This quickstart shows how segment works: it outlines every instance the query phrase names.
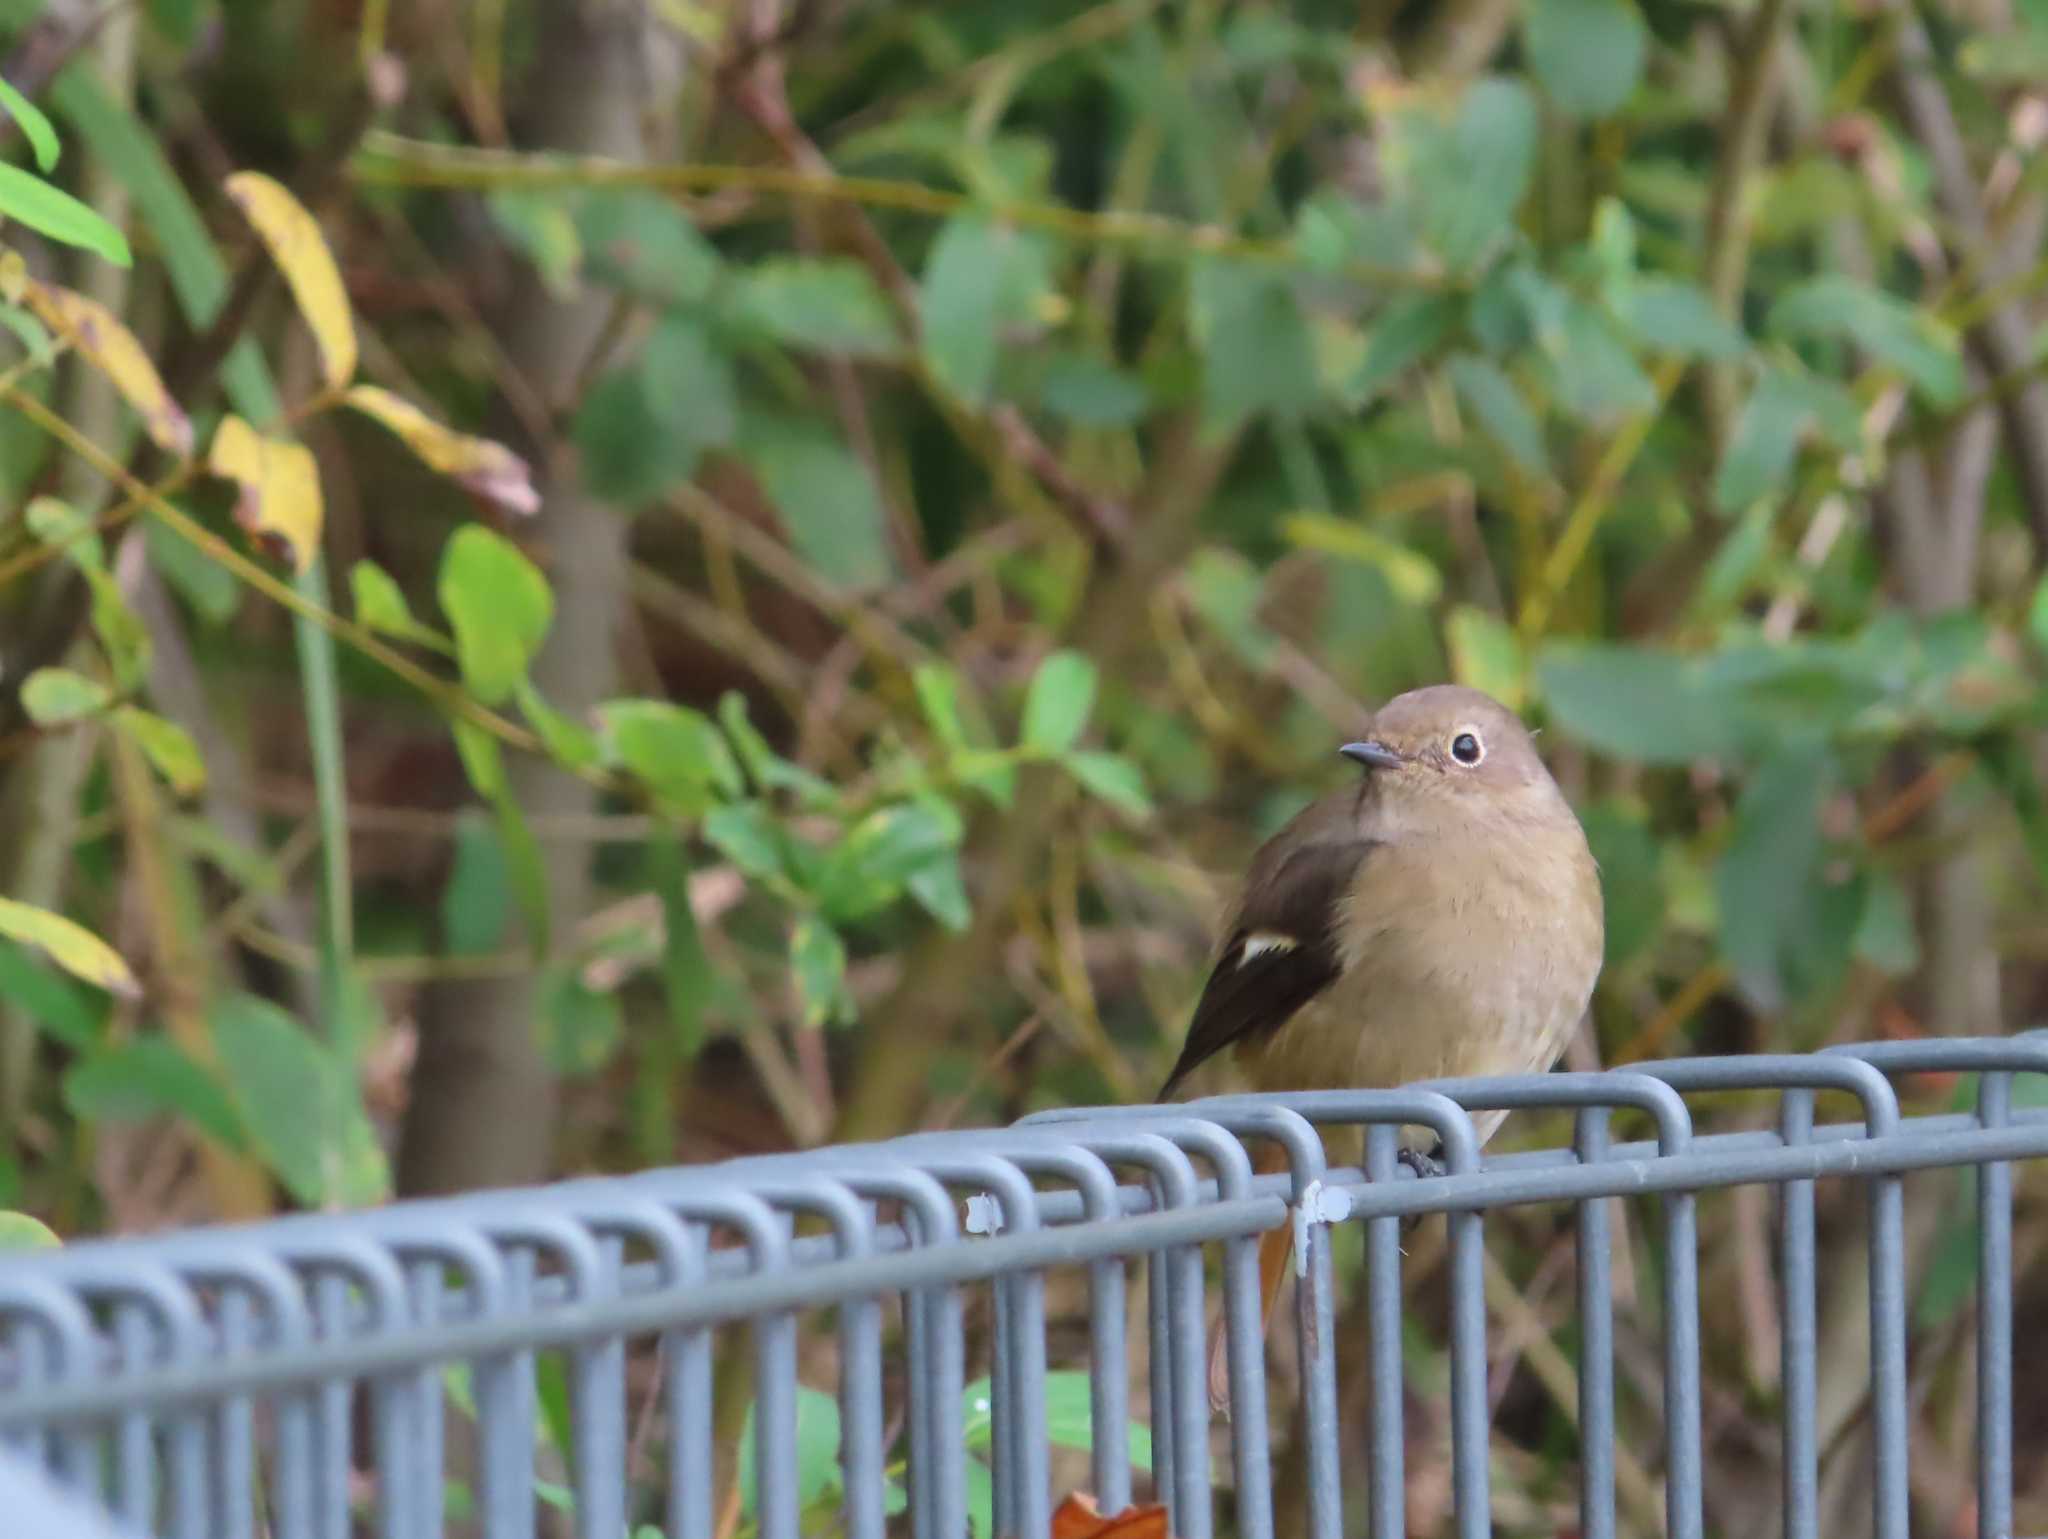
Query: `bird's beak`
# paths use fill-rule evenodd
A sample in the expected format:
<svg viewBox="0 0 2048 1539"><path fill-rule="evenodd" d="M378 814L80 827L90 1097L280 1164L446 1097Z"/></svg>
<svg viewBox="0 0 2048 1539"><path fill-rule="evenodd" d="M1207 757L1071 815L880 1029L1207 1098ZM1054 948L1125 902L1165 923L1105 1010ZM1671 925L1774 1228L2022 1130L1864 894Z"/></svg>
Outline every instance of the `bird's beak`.
<svg viewBox="0 0 2048 1539"><path fill-rule="evenodd" d="M1339 751L1342 755L1368 768L1375 769L1392 769L1400 767L1405 761L1398 752L1379 742L1369 740L1345 744Z"/></svg>

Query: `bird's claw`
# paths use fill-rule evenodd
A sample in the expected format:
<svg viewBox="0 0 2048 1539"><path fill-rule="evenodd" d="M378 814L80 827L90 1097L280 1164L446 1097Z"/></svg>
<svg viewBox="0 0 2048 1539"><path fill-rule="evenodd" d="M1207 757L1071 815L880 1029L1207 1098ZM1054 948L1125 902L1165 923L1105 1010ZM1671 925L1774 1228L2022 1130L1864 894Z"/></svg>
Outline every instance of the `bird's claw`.
<svg viewBox="0 0 2048 1539"><path fill-rule="evenodd" d="M1398 1153L1398 1162L1412 1171L1419 1180L1447 1174L1447 1166L1435 1151L1425 1154L1417 1150L1403 1147ZM1402 1221L1402 1233L1409 1233L1419 1224L1424 1215L1418 1212L1405 1216Z"/></svg>

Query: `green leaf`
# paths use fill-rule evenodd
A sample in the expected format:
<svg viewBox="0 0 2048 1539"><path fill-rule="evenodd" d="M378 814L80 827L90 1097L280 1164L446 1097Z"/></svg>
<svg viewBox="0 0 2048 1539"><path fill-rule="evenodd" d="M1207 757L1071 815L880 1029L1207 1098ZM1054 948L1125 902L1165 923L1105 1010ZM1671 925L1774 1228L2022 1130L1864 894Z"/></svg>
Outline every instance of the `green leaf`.
<svg viewBox="0 0 2048 1539"><path fill-rule="evenodd" d="M1579 419L1594 424L1610 423L1618 416L1652 409L1657 401L1655 387L1607 321L1591 307L1567 296L1560 310L1556 333L1544 336L1544 351L1552 366L1551 375L1556 402Z"/></svg>
<svg viewBox="0 0 2048 1539"><path fill-rule="evenodd" d="M801 1384L797 1388L795 1439L796 1449L796 1494L799 1510L807 1509L840 1489L839 1449L841 1438L840 1410L834 1397ZM741 1435L737 1461L743 1517L753 1518L758 1512L757 1405L750 1407Z"/></svg>
<svg viewBox="0 0 2048 1539"><path fill-rule="evenodd" d="M1191 326L1203 356L1205 415L1212 424L1228 424L1261 412L1296 417L1320 405L1322 397L1313 343L1292 289L1285 276L1267 268L1216 260L1198 264L1194 271Z"/></svg>
<svg viewBox="0 0 2048 1539"><path fill-rule="evenodd" d="M968 1460L964 1468L965 1503L972 1539L993 1539L993 1505L994 1497L992 1475L989 1466L977 1460Z"/></svg>
<svg viewBox="0 0 2048 1539"><path fill-rule="evenodd" d="M1627 101L1641 77L1647 46L1647 31L1631 0L1530 0L1524 12L1524 38L1532 71L1552 100L1566 114L1583 118L1609 117Z"/></svg>
<svg viewBox="0 0 2048 1539"><path fill-rule="evenodd" d="M862 819L835 846L817 878L815 892L826 918L841 923L865 917L899 897L910 875L950 855L963 834L960 820L949 804L934 798L879 809Z"/></svg>
<svg viewBox="0 0 2048 1539"><path fill-rule="evenodd" d="M549 948L552 919L545 860L519 801L507 791L494 799L493 806L499 837L504 847L512 895L525 926L529 950L536 959L543 957Z"/></svg>
<svg viewBox="0 0 2048 1539"><path fill-rule="evenodd" d="M814 916L804 916L792 929L789 946L790 963L797 983L804 1026L814 1028L830 1023L842 1024L851 1022L856 1011L845 982L846 952L840 936L827 922Z"/></svg>
<svg viewBox="0 0 2048 1539"><path fill-rule="evenodd" d="M1455 333L1461 316L1461 304L1450 295L1432 292L1399 296L1372 323L1364 359L1350 387L1368 397L1441 348Z"/></svg>
<svg viewBox="0 0 2048 1539"><path fill-rule="evenodd" d="M401 588L391 576L370 559L358 559L350 570L350 584L356 618L366 629L398 639L413 642L443 653L453 651L448 640L415 618Z"/></svg>
<svg viewBox="0 0 2048 1539"><path fill-rule="evenodd" d="M465 524L450 538L444 550L438 582L439 601L452 626L462 676L473 693L487 705L501 704L521 680L548 631L553 613L553 593L541 571L507 540L479 524Z"/></svg>
<svg viewBox="0 0 2048 1539"><path fill-rule="evenodd" d="M913 670L913 686L924 718L943 745L955 750L967 747L968 741L960 711L960 676L950 664L935 662L920 664ZM2048 580L2044 580L2042 592L2048 595Z"/></svg>
<svg viewBox="0 0 2048 1539"><path fill-rule="evenodd" d="M309 1206L374 1201L388 1190L388 1172L362 1103L353 1068L322 1047L304 1027L273 1004L250 995L231 993L214 1000L208 1016L221 1068L251 1143L296 1199Z"/></svg>
<svg viewBox="0 0 2048 1539"><path fill-rule="evenodd" d="M61 149L56 133L48 118L12 83L0 76L0 106L19 126L30 145L39 170L46 176L54 170L59 160Z"/></svg>
<svg viewBox="0 0 2048 1539"><path fill-rule="evenodd" d="M48 1227L30 1215L15 1211L0 1212L0 1253L55 1248L61 1247L61 1239Z"/></svg>
<svg viewBox="0 0 2048 1539"><path fill-rule="evenodd" d="M1153 810L1141 770L1129 759L1114 753L1098 751L1075 751L1066 755L1063 761L1068 771L1090 794L1134 818L1149 817Z"/></svg>
<svg viewBox="0 0 2048 1539"><path fill-rule="evenodd" d="M644 359L601 376L585 393L574 420L573 431L584 485L597 497L629 509L654 500L693 475L701 457L702 442L687 432L677 431L667 404L658 398Z"/></svg>
<svg viewBox="0 0 2048 1539"><path fill-rule="evenodd" d="M1055 1446L1085 1451L1095 1447L1090 1381L1087 1372L1057 1371L1046 1374L1044 1387L1047 1418L1046 1439ZM982 1377L968 1383L963 1390L963 1443L971 1453L987 1453L992 1447L992 1394L989 1378ZM1148 1473L1153 1468L1151 1429L1134 1420L1126 1425L1130 1466Z"/></svg>
<svg viewBox="0 0 2048 1539"><path fill-rule="evenodd" d="M949 851L910 874L906 883L908 891L922 907L948 929L957 933L966 930L971 920L971 905L963 881L957 851Z"/></svg>
<svg viewBox="0 0 2048 1539"><path fill-rule="evenodd" d="M63 244L88 250L123 268L133 265L127 240L120 230L87 205L36 176L17 167L0 163L0 217L15 220Z"/></svg>
<svg viewBox="0 0 2048 1539"><path fill-rule="evenodd" d="M661 971L665 996L678 1045L687 1057L695 1057L707 1035L706 1017L714 991L715 980L710 960L704 949L690 897L689 867L680 838L666 832L656 834L649 842L649 863L653 885L662 907L665 932Z"/></svg>
<svg viewBox="0 0 2048 1539"><path fill-rule="evenodd" d="M927 365L940 383L971 405L985 405L993 384L1004 331L1034 323L1049 281L1043 245L1039 240L977 213L955 215L941 229L927 261L920 294L922 345Z"/></svg>
<svg viewBox="0 0 2048 1539"><path fill-rule="evenodd" d="M1298 514L1286 518L1281 529L1290 543L1305 548L1325 551L1377 571L1384 579L1396 598L1407 604L1420 606L1434 603L1442 589L1442 574L1427 556L1409 546L1382 535L1356 520L1321 514Z"/></svg>
<svg viewBox="0 0 2048 1539"><path fill-rule="evenodd" d="M1468 604L1454 606L1446 622L1446 638L1452 661L1453 676L1457 682L1490 694L1510 709L1520 712L1527 700L1528 662L1514 628L1497 616Z"/></svg>
<svg viewBox="0 0 2048 1539"><path fill-rule="evenodd" d="M496 188L485 193L484 202L492 218L513 246L527 258L549 295L559 301L575 297L583 256L580 237L565 200L551 190Z"/></svg>
<svg viewBox="0 0 2048 1539"><path fill-rule="evenodd" d="M703 713L665 701L624 700L603 703L598 709L600 737L608 761L639 777L656 797L687 815L699 815L719 797L736 797L745 790L739 767L721 733Z"/></svg>
<svg viewBox="0 0 2048 1539"><path fill-rule="evenodd" d="M140 988L122 957L89 930L60 914L11 899L0 898L0 935L42 950L60 968L97 987L129 998L140 996Z"/></svg>
<svg viewBox="0 0 2048 1539"><path fill-rule="evenodd" d="M138 747L155 770L179 796L198 794L206 782L205 766L196 743L183 727L167 719L132 705L121 705L111 715L111 724Z"/></svg>
<svg viewBox="0 0 2048 1539"><path fill-rule="evenodd" d="M786 875L785 834L772 813L759 802L747 801L715 807L705 816L702 830L705 838L746 875L757 880Z"/></svg>
<svg viewBox="0 0 2048 1539"><path fill-rule="evenodd" d="M1955 334L1931 313L1842 274L1827 274L1797 283L1783 293L1771 309L1766 328L1774 335L1789 338L1827 338L1853 342L1904 375L1933 406L1952 406L1961 399L1965 384L1960 348Z"/></svg>
<svg viewBox="0 0 2048 1539"><path fill-rule="evenodd" d="M586 727L552 708L528 679L522 678L515 687L514 694L522 714L540 739L548 755L561 765L573 771L593 767L601 762L602 754L595 734Z"/></svg>
<svg viewBox="0 0 2048 1539"><path fill-rule="evenodd" d="M73 724L96 716L111 704L112 695L105 686L72 670L58 667L43 667L32 672L23 683L20 691L23 708L34 723L47 727Z"/></svg>
<svg viewBox="0 0 2048 1539"><path fill-rule="evenodd" d="M1080 737L1093 706L1098 681L1095 663L1078 652L1064 650L1051 653L1041 662L1029 686L1022 719L1022 746L1044 756L1063 755Z"/></svg>
<svg viewBox="0 0 2048 1539"><path fill-rule="evenodd" d="M722 266L718 253L669 195L647 188L611 186L584 188L574 201L573 215L587 274L665 307L697 303L708 298Z"/></svg>
<svg viewBox="0 0 2048 1539"><path fill-rule="evenodd" d="M1071 351L1054 353L1047 359L1039 386L1039 404L1051 414L1078 426L1109 429L1127 426L1141 419L1150 404L1150 393L1143 381L1092 355Z"/></svg>
<svg viewBox="0 0 2048 1539"><path fill-rule="evenodd" d="M862 591L884 585L894 575L895 565L886 534L884 512L869 468L820 426L799 419L751 416L741 440L741 452L778 512L795 550L823 579L849 590Z"/></svg>
<svg viewBox="0 0 2048 1539"><path fill-rule="evenodd" d="M1772 367L1762 374L1737 417L1714 481L1714 502L1722 512L1734 513L1769 495L1781 494L1796 459L1800 441L1812 419L1812 412L1784 371Z"/></svg>
<svg viewBox="0 0 2048 1539"><path fill-rule="evenodd" d="M773 339L795 347L880 358L897 352L899 340L887 302L864 267L848 259L771 258L740 274L734 307L737 317Z"/></svg>
<svg viewBox="0 0 2048 1539"><path fill-rule="evenodd" d="M1722 950L1746 991L1765 1009L1781 1008L1790 992L1789 967L1809 928L1814 878L1821 854L1820 812L1833 781L1834 765L1827 753L1810 747L1794 747L1768 760L1747 785L1734 814L1732 836L1714 871Z"/></svg>
<svg viewBox="0 0 2048 1539"><path fill-rule="evenodd" d="M559 964L547 970L540 983L539 1018L542 1055L552 1071L562 1075L589 1075L602 1070L617 1052L624 1039L624 1016L616 993L590 988L579 969Z"/></svg>
<svg viewBox="0 0 2048 1539"><path fill-rule="evenodd" d="M784 790L795 792L800 802L808 808L825 809L837 806L841 794L831 783L776 754L749 719L745 697L737 691L728 691L719 698L718 716L748 777L763 791Z"/></svg>
<svg viewBox="0 0 2048 1539"><path fill-rule="evenodd" d="M1444 123L1422 108L1411 118L1407 184L1421 207L1423 236L1452 271L1466 272L1478 265L1507 235L1530 182L1540 127L1535 102L1526 88L1511 79L1487 77L1467 87L1454 118Z"/></svg>
<svg viewBox="0 0 2048 1539"><path fill-rule="evenodd" d="M440 925L445 953L452 956L477 956L495 953L503 946L511 912L510 877L505 849L495 824L472 807L461 812L456 819L452 868L440 901Z"/></svg>
<svg viewBox="0 0 2048 1539"><path fill-rule="evenodd" d="M1863 905L1854 938L1855 955L1889 977L1904 977L1919 966L1921 956L1910 896L1897 877L1888 872L1867 871Z"/></svg>
<svg viewBox="0 0 2048 1539"><path fill-rule="evenodd" d="M51 1036L79 1053L95 1048L102 1035L108 1011L106 998L81 986L66 973L41 964L29 947L10 939L0 938L0 999L25 1012Z"/></svg>
<svg viewBox="0 0 2048 1539"><path fill-rule="evenodd" d="M1579 816L1600 874L1605 910L1605 968L1618 969L1640 953L1657 937L1663 923L1665 902L1659 867L1659 848L1648 822L1640 808L1612 799L1581 809Z"/></svg>
<svg viewBox="0 0 2048 1539"><path fill-rule="evenodd" d="M1563 731L1593 749L1646 764L1684 765L1699 759L1733 756L1742 742L1741 722L1733 717L1728 700L1700 661L1678 654L1634 646L1557 642L1544 649L1537 668L1548 713Z"/></svg>
<svg viewBox="0 0 2048 1539"><path fill-rule="evenodd" d="M1533 474L1546 474L1548 467L1540 424L1509 377L1492 360L1464 353L1448 360L1447 369L1452 383L1477 419L1480 426L1519 467Z"/></svg>
<svg viewBox="0 0 2048 1539"><path fill-rule="evenodd" d="M63 1092L66 1107L86 1121L131 1123L159 1116L181 1117L229 1150L246 1148L240 1117L221 1082L164 1035L156 1032L98 1050L76 1063L64 1077Z"/></svg>
<svg viewBox="0 0 2048 1539"><path fill-rule="evenodd" d="M1622 320L1648 348L1678 357L1724 360L1739 356L1749 345L1740 330L1718 313L1706 292L1693 284L1668 278L1646 277L1633 280L1615 305Z"/></svg>
<svg viewBox="0 0 2048 1539"><path fill-rule="evenodd" d="M686 315L667 315L648 338L640 363L652 404L665 432L684 438L698 449L731 444L738 429L737 395L731 362L702 324Z"/></svg>

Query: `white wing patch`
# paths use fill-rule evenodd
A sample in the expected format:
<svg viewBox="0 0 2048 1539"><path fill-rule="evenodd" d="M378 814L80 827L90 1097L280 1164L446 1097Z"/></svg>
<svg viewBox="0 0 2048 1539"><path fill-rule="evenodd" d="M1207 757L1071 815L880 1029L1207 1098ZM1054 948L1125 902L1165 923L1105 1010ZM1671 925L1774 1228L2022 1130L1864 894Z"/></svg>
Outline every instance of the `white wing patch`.
<svg viewBox="0 0 2048 1539"><path fill-rule="evenodd" d="M1275 932L1257 932L1247 936L1241 948L1238 966L1245 966L1261 955L1288 952L1297 948L1299 943L1294 937Z"/></svg>

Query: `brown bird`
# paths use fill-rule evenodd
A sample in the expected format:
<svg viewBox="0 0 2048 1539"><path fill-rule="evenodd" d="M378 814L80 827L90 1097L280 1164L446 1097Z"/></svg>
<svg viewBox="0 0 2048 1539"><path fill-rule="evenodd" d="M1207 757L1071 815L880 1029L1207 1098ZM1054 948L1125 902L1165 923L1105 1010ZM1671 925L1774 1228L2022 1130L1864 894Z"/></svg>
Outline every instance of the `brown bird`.
<svg viewBox="0 0 2048 1539"><path fill-rule="evenodd" d="M1578 820L1539 756L1532 735L1511 711L1480 691L1449 685L1418 689L1387 702L1362 738L1339 750L1364 770L1358 782L1308 805L1257 852L1162 1100L1212 1057L1229 1047L1256 1089L1267 1091L1396 1087L1424 1079L1548 1070L1585 1011L1604 953L1603 905L1598 873ZM1261 1242L1261 1273L1268 1321L1291 1246L1291 1225ZM1404 1156L1417 1165L1430 1135L1404 1128ZM1482 1143L1497 1129L1502 1113L1473 1118Z"/></svg>

